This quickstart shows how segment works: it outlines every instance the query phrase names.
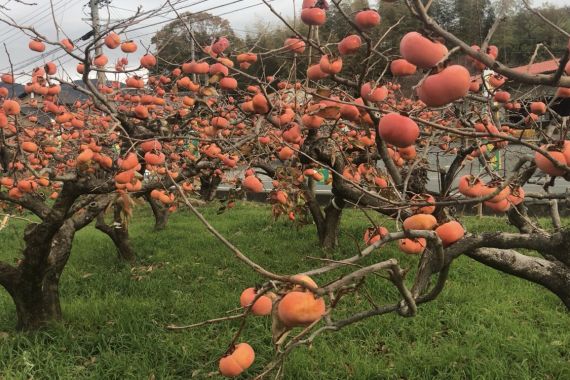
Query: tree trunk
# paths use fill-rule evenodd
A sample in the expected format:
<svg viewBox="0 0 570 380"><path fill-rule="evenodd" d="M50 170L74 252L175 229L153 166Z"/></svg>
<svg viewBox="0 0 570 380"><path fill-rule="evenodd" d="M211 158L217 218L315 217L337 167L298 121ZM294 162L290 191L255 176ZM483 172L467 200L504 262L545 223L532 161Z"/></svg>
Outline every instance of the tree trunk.
<svg viewBox="0 0 570 380"><path fill-rule="evenodd" d="M324 211L324 219L321 228L318 228L319 240L321 247L327 249L335 249L338 245L338 239L342 209L344 206L344 201L338 199L333 197L331 201Z"/></svg>
<svg viewBox="0 0 570 380"><path fill-rule="evenodd" d="M41 281L36 281L33 283L20 282L21 287L16 292L13 297L16 308L18 318L16 328L24 331L36 330L54 322L62 320L62 314L59 297L59 276L47 276Z"/></svg>
<svg viewBox="0 0 570 380"><path fill-rule="evenodd" d="M158 231L162 230L166 228L168 222L169 214L168 208L161 206L158 202L148 195L147 194L146 198L150 205L155 219L154 230Z"/></svg>
<svg viewBox="0 0 570 380"><path fill-rule="evenodd" d="M202 200L207 201L211 201L215 198L219 184L221 183L221 179L219 176L207 175L201 175L200 178L201 187L200 188L200 196Z"/></svg>
<svg viewBox="0 0 570 380"><path fill-rule="evenodd" d="M59 296L59 283L61 275L71 253L72 244L76 230L75 224L70 220L61 226L49 245L44 248L49 251L42 254L47 257L46 266L33 266L24 260L19 268L20 275L12 291L9 290L16 306L17 316L17 329L26 331L35 330L62 319L62 313Z"/></svg>
<svg viewBox="0 0 570 380"><path fill-rule="evenodd" d="M111 239L116 247L118 258L123 261L130 263L134 263L136 256L130 243L128 228L128 224L121 218L121 206L115 203L114 210L113 225L109 225L105 222L104 213L100 213L97 217L96 228L108 235Z"/></svg>
<svg viewBox="0 0 570 380"><path fill-rule="evenodd" d="M59 281L70 255L75 232L88 224L107 207L110 200L109 195L87 197L73 209L72 206L78 197L71 185L64 184L64 189L49 212L42 218L42 222L29 224L24 231L24 237L25 247L23 251L23 257L16 267L0 261L0 285L6 289L15 303L17 315L17 329L26 331L35 330L62 319L62 313L59 296Z"/></svg>

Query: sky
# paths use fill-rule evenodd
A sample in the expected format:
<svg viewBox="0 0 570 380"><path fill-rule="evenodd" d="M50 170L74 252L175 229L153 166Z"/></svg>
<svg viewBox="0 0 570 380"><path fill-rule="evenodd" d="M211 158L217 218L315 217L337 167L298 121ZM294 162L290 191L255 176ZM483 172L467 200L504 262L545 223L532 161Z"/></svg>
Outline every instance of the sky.
<svg viewBox="0 0 570 380"><path fill-rule="evenodd" d="M174 6L182 12L189 11L197 12L204 11L226 18L238 35L244 35L256 25L280 22L278 18L259 0L171 0ZM62 69L58 75L75 79L79 77L75 70L76 63L73 58L68 56L60 49L55 49L48 45L44 54L33 52L27 46L30 38L22 32L0 22L0 43L5 44L15 69L14 73L29 72L35 67L42 65L46 62L53 61ZM139 43L139 51L129 56L130 63L135 66L144 51L143 46L149 46L152 35L163 26L177 17L164 0L112 0L109 7L101 10L101 17L103 22L109 19L116 21L133 15L138 5L144 12L160 8L160 14L136 25L132 29L141 28L127 33L127 37L131 38ZM7 15L21 25L32 26L39 32L53 40L57 39L49 0L24 0L28 2L36 2L34 6L23 5L9 0L0 0L9 9L0 14L0 19L7 20ZM87 33L90 29L88 0L51 0L56 21L67 36L73 40ZM269 0L276 11L287 17L292 17L296 6L299 9L303 0ZM10 72L8 57L4 52L4 48L0 45L0 73ZM117 51L106 52L111 62L123 55L118 48ZM569 0L548 0L550 4L565 5ZM538 5L547 1L536 0L532 3ZM24 76L16 79L21 82L28 81Z"/></svg>

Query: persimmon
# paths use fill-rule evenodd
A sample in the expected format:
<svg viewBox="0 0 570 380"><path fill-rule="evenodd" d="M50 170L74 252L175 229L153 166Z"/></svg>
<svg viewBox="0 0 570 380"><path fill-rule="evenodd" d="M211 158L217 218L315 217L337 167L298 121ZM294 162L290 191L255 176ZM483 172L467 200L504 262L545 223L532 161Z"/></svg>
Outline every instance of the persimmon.
<svg viewBox="0 0 570 380"><path fill-rule="evenodd" d="M229 40L225 37L218 37L211 46L212 53L219 54L225 51L230 45L230 44Z"/></svg>
<svg viewBox="0 0 570 380"><path fill-rule="evenodd" d="M157 65L157 60L155 56L151 54L147 53L140 58L140 63L142 67L149 69Z"/></svg>
<svg viewBox="0 0 570 380"><path fill-rule="evenodd" d="M306 287L312 287L317 288L318 286L317 284L310 276L302 274L298 274L291 276L291 279L300 282L304 285L294 285L292 291L304 291L309 292Z"/></svg>
<svg viewBox="0 0 570 380"><path fill-rule="evenodd" d="M141 119L145 119L149 117L149 112L147 107L141 104L138 105L134 107L134 113L136 116L137 117Z"/></svg>
<svg viewBox="0 0 570 380"><path fill-rule="evenodd" d="M88 163L93 159L94 153L91 149L87 148L88 149L85 149L78 155L76 160L77 160L78 163L84 164Z"/></svg>
<svg viewBox="0 0 570 380"><path fill-rule="evenodd" d="M306 326L320 319L325 312L326 307L323 299L315 297L314 293L308 292L296 291L292 291L288 293L280 300L277 308L278 316L281 321L285 326L292 327Z"/></svg>
<svg viewBox="0 0 570 380"><path fill-rule="evenodd" d="M74 45L73 43L70 39L66 38L67 39L63 39L60 41L60 45L68 52L70 52L74 49Z"/></svg>
<svg viewBox="0 0 570 380"><path fill-rule="evenodd" d="M216 127L217 128L227 128L230 124L228 120L226 118L217 116L213 118L212 118L211 122L212 126Z"/></svg>
<svg viewBox="0 0 570 380"><path fill-rule="evenodd" d="M378 125L378 131L381 137L388 143L401 148L410 146L414 144L420 133L418 125L413 120L406 116L395 113L390 113L382 116Z"/></svg>
<svg viewBox="0 0 570 380"><path fill-rule="evenodd" d="M249 368L253 363L255 359L255 354L253 349L248 343L238 343L235 347L232 353L221 358L219 362L219 370L222 375L228 377L236 377Z"/></svg>
<svg viewBox="0 0 570 380"><path fill-rule="evenodd" d="M343 63L342 58L338 57L336 58L332 58L328 55L323 55L319 61L319 65L322 72L331 75L337 74L341 72Z"/></svg>
<svg viewBox="0 0 570 380"><path fill-rule="evenodd" d="M560 176L565 174L567 172L563 169L555 167L551 160L539 152L535 152L534 159L536 164L539 169L548 174L552 176ZM550 157L560 165L565 165L567 164L565 155L560 151L556 150L553 146L546 146L544 145L540 148L544 150L550 155Z"/></svg>
<svg viewBox="0 0 570 380"><path fill-rule="evenodd" d="M543 102L532 102L530 105L530 111L535 114L540 115L542 115L546 113L547 109L547 107L545 103Z"/></svg>
<svg viewBox="0 0 570 380"><path fill-rule="evenodd" d="M388 95L388 89L384 86L378 86L373 82L366 82L361 86L360 93L361 98L374 103L383 101Z"/></svg>
<svg viewBox="0 0 570 380"><path fill-rule="evenodd" d="M523 188L519 186L516 186L512 188L507 197L507 199L512 205L516 206L523 202L525 197L525 192Z"/></svg>
<svg viewBox="0 0 570 380"><path fill-rule="evenodd" d="M221 88L227 90L234 90L238 88L238 83L236 79L231 77L225 77L221 79L219 83Z"/></svg>
<svg viewBox="0 0 570 380"><path fill-rule="evenodd" d="M313 7L302 9L301 14L301 19L306 25L313 26L319 26L324 24L326 20L326 14L325 10L317 7Z"/></svg>
<svg viewBox="0 0 570 380"><path fill-rule="evenodd" d="M405 239L400 239L398 243L399 249L403 252L407 254L422 254L427 246L426 239L424 238L415 238L417 239L403 238Z"/></svg>
<svg viewBox="0 0 570 380"><path fill-rule="evenodd" d="M296 53L301 54L304 52L306 46L304 41L303 40L299 38L291 37L292 38L287 38L284 43L284 46L286 50Z"/></svg>
<svg viewBox="0 0 570 380"><path fill-rule="evenodd" d="M283 161L290 159L293 157L295 152L290 148L286 146L279 150L278 155L279 159Z"/></svg>
<svg viewBox="0 0 570 380"><path fill-rule="evenodd" d="M416 65L413 64L404 59L396 59L390 63L390 70L394 76L406 76L415 74L417 69Z"/></svg>
<svg viewBox="0 0 570 380"><path fill-rule="evenodd" d="M310 65L307 70L307 78L311 80L315 81L326 78L328 74L322 71L320 65L321 64L313 64L315 65Z"/></svg>
<svg viewBox="0 0 570 380"><path fill-rule="evenodd" d="M338 50L341 55L351 55L357 53L361 46L362 42L360 36L356 35L349 35L341 40L338 45Z"/></svg>
<svg viewBox="0 0 570 380"><path fill-rule="evenodd" d="M425 206L414 206L411 208L414 213L431 214L435 211L436 208L435 203L435 199L432 195L428 194L416 194L411 198L411 202L424 203L429 203Z"/></svg>
<svg viewBox="0 0 570 380"><path fill-rule="evenodd" d="M441 240L444 247L447 247L453 244L463 238L465 234L465 231L463 227L459 222L455 221L451 221L442 224L435 229L436 233Z"/></svg>
<svg viewBox="0 0 570 380"><path fill-rule="evenodd" d="M252 102L253 108L256 113L263 114L269 112L269 104L267 98L262 93L258 93L252 98Z"/></svg>
<svg viewBox="0 0 570 380"><path fill-rule="evenodd" d="M8 196L13 199L19 199L23 197L24 195L17 187L13 187L8 190Z"/></svg>
<svg viewBox="0 0 570 380"><path fill-rule="evenodd" d="M490 199L487 200L490 202L499 202L507 198L510 193L510 186L506 186L500 190L498 194L494 196ZM501 186L487 185L485 186L490 190L485 190L482 192L490 194L494 193L499 190Z"/></svg>
<svg viewBox="0 0 570 380"><path fill-rule="evenodd" d="M257 54L249 52L247 53L242 53L237 55L236 58L237 62L240 63L246 62L249 63L253 63L257 62L258 57Z"/></svg>
<svg viewBox="0 0 570 380"><path fill-rule="evenodd" d="M366 229L364 234L363 239L366 245L371 245L382 239L389 234L389 232L385 227L381 226L379 227L374 227L368 228Z"/></svg>
<svg viewBox="0 0 570 380"><path fill-rule="evenodd" d="M466 196L471 197L477 197L481 196L483 189L484 185L481 180L471 175L465 175L460 178L458 184L458 189L460 193Z"/></svg>
<svg viewBox="0 0 570 380"><path fill-rule="evenodd" d="M499 202L493 202L485 201L484 204L487 207L497 212L507 212L510 208L511 207L511 203L506 199L503 200Z"/></svg>
<svg viewBox="0 0 570 380"><path fill-rule="evenodd" d="M416 32L409 32L400 40L400 54L409 62L421 68L430 68L434 66L444 58L448 53L447 48L442 44L431 40Z"/></svg>
<svg viewBox="0 0 570 380"><path fill-rule="evenodd" d="M114 32L110 32L104 39L104 42L106 46L110 49L114 49L120 46L121 44L121 39L119 35Z"/></svg>
<svg viewBox="0 0 570 380"><path fill-rule="evenodd" d="M324 119L322 117L315 115L304 114L301 119L303 124L306 128L312 129L316 129L320 128L323 124L324 123Z"/></svg>
<svg viewBox="0 0 570 380"><path fill-rule="evenodd" d="M93 64L98 67L103 67L108 63L108 59L106 55L102 54L96 56L93 61Z"/></svg>
<svg viewBox="0 0 570 380"><path fill-rule="evenodd" d="M122 43L121 44L121 50L125 53L132 53L136 52L137 48L137 44L134 41L130 40Z"/></svg>
<svg viewBox="0 0 570 380"><path fill-rule="evenodd" d="M358 120L360 116L360 112L358 108L354 105L350 104L341 104L340 109L340 114L342 118L348 120L352 121L356 121Z"/></svg>
<svg viewBox="0 0 570 380"><path fill-rule="evenodd" d="M381 20L380 14L376 11L371 9L368 9L357 12L354 18L354 22L360 29L365 30L370 29L380 24Z"/></svg>
<svg viewBox="0 0 570 380"><path fill-rule="evenodd" d="M45 50L45 44L41 41L37 39L34 39L30 41L28 47L33 51L40 52L44 52Z"/></svg>
<svg viewBox="0 0 570 380"><path fill-rule="evenodd" d="M0 185L1 185L9 189L10 188L12 188L14 184L14 180L12 178L8 177L1 177L0 180Z"/></svg>
<svg viewBox="0 0 570 380"><path fill-rule="evenodd" d="M555 92L556 97L563 98L570 98L570 87L558 87L556 93Z"/></svg>
<svg viewBox="0 0 570 380"><path fill-rule="evenodd" d="M17 182L16 186L18 190L19 190L23 193L30 193L36 190L38 186L38 185L35 181L24 179L22 179Z"/></svg>
<svg viewBox="0 0 570 380"><path fill-rule="evenodd" d="M399 153L401 158L408 161L416 159L417 153L416 149L414 145L411 145L411 146L399 148L397 153Z"/></svg>
<svg viewBox="0 0 570 380"><path fill-rule="evenodd" d="M433 230L437 224L437 220L433 215L429 214L415 214L405 219L403 223L403 228L406 230Z"/></svg>
<svg viewBox="0 0 570 380"><path fill-rule="evenodd" d="M511 96L509 92L505 91L497 91L494 96L494 100L497 102L502 103L506 103L509 101L510 97Z"/></svg>
<svg viewBox="0 0 570 380"><path fill-rule="evenodd" d="M120 172L114 177L115 181L116 182L120 184L125 184L131 182L134 177L136 171L132 170L125 170L127 171Z"/></svg>
<svg viewBox="0 0 570 380"><path fill-rule="evenodd" d="M279 203L281 204L286 205L288 200L288 196L286 192L280 190L275 193L275 200Z"/></svg>
<svg viewBox="0 0 570 380"><path fill-rule="evenodd" d="M164 153L161 152L157 154L150 152L146 152L144 156L144 159L147 164L154 165L162 165L165 161L165 157Z"/></svg>
<svg viewBox="0 0 570 380"><path fill-rule="evenodd" d="M229 74L229 70L227 66L223 64L218 62L213 64L209 66L209 74L212 75L220 74L223 76L228 76Z"/></svg>
<svg viewBox="0 0 570 380"><path fill-rule="evenodd" d="M1 77L2 82L7 84L11 84L14 83L14 79L12 75L10 74L3 74Z"/></svg>
<svg viewBox="0 0 570 380"><path fill-rule="evenodd" d="M270 315L272 308L272 302L271 298L266 295L261 295L255 302L251 308L251 312L255 315L259 316ZM252 287L246 289L241 293L240 298L240 305L245 308L249 306L253 301L257 294L256 289Z"/></svg>
<svg viewBox="0 0 570 380"><path fill-rule="evenodd" d="M453 65L445 68L439 73L428 76L418 88L417 90L419 98L428 106L433 107L442 106L462 98L468 94L470 82L470 75L467 69L460 65Z"/></svg>
<svg viewBox="0 0 570 380"><path fill-rule="evenodd" d="M256 193L262 192L264 189L263 184L256 176L252 175L251 176L247 176L242 182L242 186L247 190Z"/></svg>
<svg viewBox="0 0 570 380"><path fill-rule="evenodd" d="M3 108L5 114L8 115L16 115L20 114L20 106L19 102L14 100L7 99L5 100L4 100L2 108Z"/></svg>
<svg viewBox="0 0 570 380"><path fill-rule="evenodd" d="M22 150L28 153L34 153L38 151L38 146L34 142L28 141L26 141L21 144L21 146Z"/></svg>

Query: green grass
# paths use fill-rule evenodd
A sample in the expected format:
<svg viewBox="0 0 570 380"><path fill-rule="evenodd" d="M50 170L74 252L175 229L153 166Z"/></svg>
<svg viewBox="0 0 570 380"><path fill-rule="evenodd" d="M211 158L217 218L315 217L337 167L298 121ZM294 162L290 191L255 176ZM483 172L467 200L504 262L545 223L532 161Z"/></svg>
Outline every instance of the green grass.
<svg viewBox="0 0 570 380"><path fill-rule="evenodd" d="M163 327L169 323L186 324L220 316L239 305L238 297L242 289L263 280L239 262L188 213L182 212L173 215L166 231L153 233L151 215L142 206L131 226L132 241L139 256L139 265L134 270L118 263L110 240L90 226L77 234L70 262L61 280L61 293L65 322L46 331L33 334L14 333L15 308L5 292L0 292L0 341L0 379L149 379L179 379L200 378L216 369L218 356L224 352L239 323L235 321L178 332L167 331ZM311 348L303 347L294 352L286 363L286 379L570 379L570 316L557 298L542 288L497 272L463 257L454 263L447 287L436 301L421 306L417 318L404 318L392 315L369 319L339 332L321 336ZM316 265L308 256L321 256L325 254L317 247L314 225L297 230L285 221L272 222L266 206L245 203L222 215L216 215L216 208L204 208L204 213L215 226L254 260L276 272L292 274ZM243 378L260 370L272 354L269 318L250 319L242 337L256 349L257 360ZM341 247L328 255L338 259L352 255L368 221L360 212L348 211L342 221ZM1 259L13 260L21 247L21 225L15 225L0 232ZM388 302L397 298L393 289L382 279L375 277L367 281L367 288L378 302ZM468 229L493 231L506 226L500 218L488 217L481 219L466 219ZM395 255L405 267L414 268L417 258L402 256L391 246L373 254L369 261ZM356 296L346 300L338 312L341 316L349 310L363 310L369 307L364 298ZM330 276L316 279L321 283L331 280Z"/></svg>

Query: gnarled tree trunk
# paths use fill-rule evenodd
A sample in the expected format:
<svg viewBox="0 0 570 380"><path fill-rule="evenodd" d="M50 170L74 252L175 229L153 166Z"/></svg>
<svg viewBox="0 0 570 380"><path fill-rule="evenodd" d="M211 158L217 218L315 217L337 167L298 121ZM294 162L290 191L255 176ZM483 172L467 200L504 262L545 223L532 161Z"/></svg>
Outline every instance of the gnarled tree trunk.
<svg viewBox="0 0 570 380"><path fill-rule="evenodd" d="M200 178L201 187L200 188L200 196L202 200L207 201L211 201L215 198L219 184L221 183L221 179L219 176L209 175L201 175Z"/></svg>
<svg viewBox="0 0 570 380"><path fill-rule="evenodd" d="M40 223L27 225L24 235L25 246L22 259L16 267L4 263L0 263L0 284L9 292L16 306L18 330L35 330L62 319L62 313L59 295L59 281L70 255L75 232L88 224L105 208L109 201L109 196L101 196L84 207L79 209L70 217L66 216L76 196L72 195L65 199L58 200L51 213Z"/></svg>
<svg viewBox="0 0 570 380"><path fill-rule="evenodd" d="M121 207L118 203L113 206L113 224L109 225L105 222L104 213L100 213L97 217L96 224L96 228L106 234L113 242L116 248L118 258L123 261L133 263L137 259L130 243L129 237L128 224L121 218Z"/></svg>
<svg viewBox="0 0 570 380"><path fill-rule="evenodd" d="M159 231L165 229L168 222L169 214L168 208L161 205L149 195L146 195L146 198L151 207L155 219L154 230Z"/></svg>
<svg viewBox="0 0 570 380"><path fill-rule="evenodd" d="M342 207L344 207L344 201L332 197L330 203L324 208L324 219L321 225L317 226L320 245L326 249L335 249L338 245L338 238L342 211Z"/></svg>

